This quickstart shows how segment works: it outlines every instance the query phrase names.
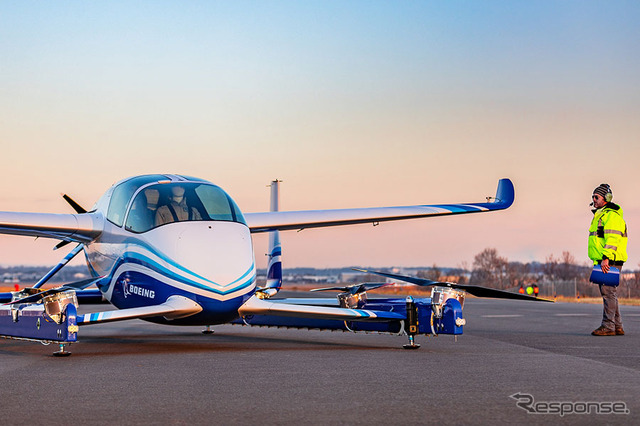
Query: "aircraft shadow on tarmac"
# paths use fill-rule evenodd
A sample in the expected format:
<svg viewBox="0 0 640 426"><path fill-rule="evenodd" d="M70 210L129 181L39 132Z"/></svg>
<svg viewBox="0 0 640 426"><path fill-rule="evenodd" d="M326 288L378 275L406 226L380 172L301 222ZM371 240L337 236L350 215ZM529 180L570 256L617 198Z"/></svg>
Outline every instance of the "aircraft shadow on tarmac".
<svg viewBox="0 0 640 426"><path fill-rule="evenodd" d="M204 335L197 331L163 333L146 330L142 333L113 335L85 336L69 348L73 358L84 356L110 356L139 354L143 355L156 354L240 352L259 350L273 351L338 350L354 351L387 350L402 349L399 340L397 345L389 344L387 340L380 341L374 336L352 335L348 337L348 333L338 333L346 336L337 336L333 333L304 330L289 337L283 337L281 333L277 337L261 334L259 330L251 330L250 333L234 334L234 327L223 332L217 331L211 335ZM48 350L28 342L8 341L0 346L0 355L47 354Z"/></svg>

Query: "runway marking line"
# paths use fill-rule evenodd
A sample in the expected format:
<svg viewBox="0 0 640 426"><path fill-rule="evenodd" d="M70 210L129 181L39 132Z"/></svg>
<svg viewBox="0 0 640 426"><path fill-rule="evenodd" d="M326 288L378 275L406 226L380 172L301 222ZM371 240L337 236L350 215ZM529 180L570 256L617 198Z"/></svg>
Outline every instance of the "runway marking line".
<svg viewBox="0 0 640 426"><path fill-rule="evenodd" d="M483 315L480 317L487 318L510 318L521 317L524 315L518 314L506 314L502 315Z"/></svg>
<svg viewBox="0 0 640 426"><path fill-rule="evenodd" d="M590 314L576 313L567 313L565 314L555 314L555 316L564 317L576 317L587 316L591 316Z"/></svg>

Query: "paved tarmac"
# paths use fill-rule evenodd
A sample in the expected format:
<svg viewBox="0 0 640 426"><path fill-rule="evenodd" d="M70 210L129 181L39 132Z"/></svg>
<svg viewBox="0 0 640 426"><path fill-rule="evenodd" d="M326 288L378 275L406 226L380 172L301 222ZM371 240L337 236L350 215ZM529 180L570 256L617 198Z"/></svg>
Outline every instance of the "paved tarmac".
<svg viewBox="0 0 640 426"><path fill-rule="evenodd" d="M417 337L422 348L413 352L401 349L405 336L243 327L230 325L216 326L214 335L202 335L199 327L173 327L151 324L139 320L81 327L80 342L71 346L72 357L52 358L53 347L30 342L0 340L0 404L2 424L302 424L542 424L640 424L640 307L621 306L626 336L592 337L589 332L600 324L602 305L554 304L468 298L464 311L468 323L457 343L452 336ZM600 406L590 405L591 414L543 414L560 408L564 411L585 411L585 402L602 402ZM593 414L597 408L604 411L621 410L629 414ZM84 306L80 312L100 310L105 306ZM540 412L532 415L516 403ZM518 400L509 396L520 393Z"/></svg>

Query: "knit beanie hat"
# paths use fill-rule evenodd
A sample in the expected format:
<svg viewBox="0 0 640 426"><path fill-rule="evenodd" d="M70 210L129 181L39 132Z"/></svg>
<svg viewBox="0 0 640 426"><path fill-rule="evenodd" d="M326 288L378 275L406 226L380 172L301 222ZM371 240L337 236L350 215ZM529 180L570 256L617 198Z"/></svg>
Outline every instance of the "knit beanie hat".
<svg viewBox="0 0 640 426"><path fill-rule="evenodd" d="M610 201L613 197L611 189L609 185L603 183L594 189L593 194L597 194L601 196L606 200ZM610 198L607 200L607 194L610 194Z"/></svg>

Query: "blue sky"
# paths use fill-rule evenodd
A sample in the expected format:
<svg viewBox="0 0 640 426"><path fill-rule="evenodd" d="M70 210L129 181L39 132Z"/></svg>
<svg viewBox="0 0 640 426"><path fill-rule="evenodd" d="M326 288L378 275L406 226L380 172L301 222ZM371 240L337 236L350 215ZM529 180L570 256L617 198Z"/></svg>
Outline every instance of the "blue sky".
<svg viewBox="0 0 640 426"><path fill-rule="evenodd" d="M516 184L517 202L510 211L479 217L432 220L284 234L285 260L292 266L460 264L490 245L512 260L544 260L545 255L570 250L577 259L585 259L590 193L600 182L610 183L630 225L630 262L635 268L640 260L640 241L634 242L634 223L640 222L637 161L640 148L640 53L640 6L637 2L571 1L384 2L362 1L340 2L27 2L0 2L0 132L5 178L0 185L0 210L70 212L58 194L66 191L90 206L114 181L139 173L174 172L204 177L226 188L246 212L268 209L267 183L275 177L283 179L282 208L306 209L478 201L493 193L498 178L511 177ZM51 242L0 236L1 263L54 263L60 254L50 252ZM258 236L256 252L259 264L265 240Z"/></svg>

